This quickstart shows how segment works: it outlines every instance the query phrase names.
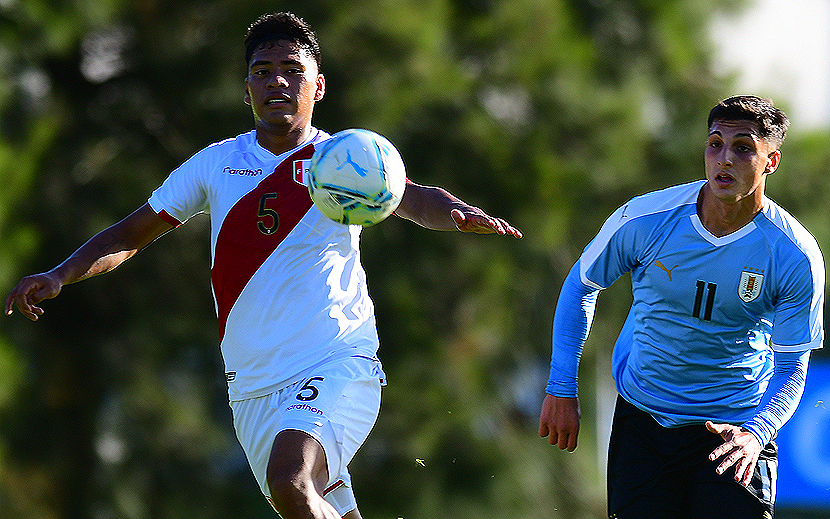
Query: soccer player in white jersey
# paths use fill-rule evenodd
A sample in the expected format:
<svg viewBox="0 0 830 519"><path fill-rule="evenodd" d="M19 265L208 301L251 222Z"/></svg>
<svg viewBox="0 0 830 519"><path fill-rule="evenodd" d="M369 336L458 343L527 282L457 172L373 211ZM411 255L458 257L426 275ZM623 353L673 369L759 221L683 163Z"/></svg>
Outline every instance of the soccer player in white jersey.
<svg viewBox="0 0 830 519"><path fill-rule="evenodd" d="M23 278L6 298L6 315L16 306L23 315L35 321L44 313L37 303L56 296L64 286L111 270L157 238L201 211L211 214L211 276L235 429L262 491L285 519L336 518L360 519L346 467L371 430L378 414L383 373L376 355L378 343L373 306L367 292L358 249L361 226L345 226L327 219L313 206L305 186L305 170L316 146L329 136L311 125L314 104L324 97L326 83L320 71L320 52L316 37L305 22L289 12L264 15L248 28L245 41L248 68L244 99L253 112L255 130L204 148L175 170L138 210L89 240L53 270ZM431 229L522 236L508 223L467 204L439 188L422 186L409 181L396 214Z"/></svg>
<svg viewBox="0 0 830 519"><path fill-rule="evenodd" d="M824 262L815 240L793 217L764 195L766 177L778 167L788 120L770 101L752 96L738 96L719 103L710 112L705 153L705 179L633 198L608 219L565 279L554 316L551 370L540 418L539 434L561 449L576 449L580 415L577 393L577 370L582 347L590 329L597 294L628 271L632 277L633 304L613 350L612 365L618 393L608 457L608 513L611 518L771 518L775 499L776 432L794 412L803 391L810 351L823 346Z"/></svg>

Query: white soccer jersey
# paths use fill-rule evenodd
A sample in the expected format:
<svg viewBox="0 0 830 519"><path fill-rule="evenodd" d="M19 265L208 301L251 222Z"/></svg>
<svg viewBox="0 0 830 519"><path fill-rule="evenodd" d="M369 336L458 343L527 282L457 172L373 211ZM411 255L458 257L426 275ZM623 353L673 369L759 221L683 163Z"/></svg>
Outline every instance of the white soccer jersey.
<svg viewBox="0 0 830 519"><path fill-rule="evenodd" d="M815 240L795 219L767 198L763 210L748 225L724 237L715 237L703 227L695 207L704 180L636 197L614 213L580 258L581 282L598 290L609 286L625 272L631 272L634 299L631 312L613 352L613 370L619 392L630 402L650 413L664 426L675 426L714 418L739 423L752 417L773 371L772 351L801 351L822 347L823 336L824 263Z"/></svg>
<svg viewBox="0 0 830 519"><path fill-rule="evenodd" d="M277 156L259 145L254 131L208 146L180 165L150 197L149 206L175 226L202 211L211 214L211 277L230 397L232 401L266 394L289 383L316 365L354 355L375 356L378 346L373 303L369 297L359 253L360 226L347 226L329 220L313 206L306 187L307 169L315 147L330 135L314 128L310 139L295 149Z"/></svg>

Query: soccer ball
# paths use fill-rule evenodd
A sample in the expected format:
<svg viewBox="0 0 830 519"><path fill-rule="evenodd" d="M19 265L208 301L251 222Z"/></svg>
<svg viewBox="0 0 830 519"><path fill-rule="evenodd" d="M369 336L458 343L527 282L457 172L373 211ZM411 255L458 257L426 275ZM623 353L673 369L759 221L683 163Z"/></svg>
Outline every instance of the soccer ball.
<svg viewBox="0 0 830 519"><path fill-rule="evenodd" d="M374 132L362 129L349 129L335 133L317 149L311 158L308 187L311 198L319 210L330 219L343 224L374 225L388 217L398 206L404 193L406 176L405 167L399 153L389 140Z"/></svg>

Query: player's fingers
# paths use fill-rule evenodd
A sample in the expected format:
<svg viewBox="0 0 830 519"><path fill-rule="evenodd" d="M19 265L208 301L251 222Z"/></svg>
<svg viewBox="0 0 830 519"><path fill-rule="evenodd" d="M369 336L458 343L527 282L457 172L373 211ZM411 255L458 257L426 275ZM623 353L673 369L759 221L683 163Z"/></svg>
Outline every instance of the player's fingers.
<svg viewBox="0 0 830 519"><path fill-rule="evenodd" d="M503 221L506 227L507 234L509 234L515 237L516 238L521 238L523 237L523 233L518 229L514 227L506 222Z"/></svg>
<svg viewBox="0 0 830 519"><path fill-rule="evenodd" d="M744 450L734 445L733 447L724 458L715 471L719 474L723 474L730 467L741 461L748 459ZM740 464L735 466L736 474L736 479L738 479L737 472L740 468Z"/></svg>
<svg viewBox="0 0 830 519"><path fill-rule="evenodd" d="M708 431L715 434L722 435L726 428L724 424L716 424L711 421L706 421L705 425Z"/></svg>
<svg viewBox="0 0 830 519"><path fill-rule="evenodd" d="M21 294L13 298L13 304L17 307L21 314L32 321L36 321L43 312L43 310L38 307L31 304L26 296ZM11 310L9 310L7 314L11 314Z"/></svg>
<svg viewBox="0 0 830 519"><path fill-rule="evenodd" d="M730 441L722 444L713 451L709 456L710 461L713 461L721 457L727 453L732 450L733 446Z"/></svg>
<svg viewBox="0 0 830 519"><path fill-rule="evenodd" d="M554 429L549 429L548 441L550 445L557 445L559 441L559 437L558 432Z"/></svg>
<svg viewBox="0 0 830 519"><path fill-rule="evenodd" d="M494 218L484 214L464 214L460 209L455 209L451 211L451 215L458 229L464 232L471 232L481 234L497 233L504 236L508 231L504 223L499 219Z"/></svg>
<svg viewBox="0 0 830 519"><path fill-rule="evenodd" d="M710 432L720 435L725 441L724 443L719 446L709 455L709 459L713 461L728 453L734 449L736 445L732 440L730 432L730 426L725 424L716 424L708 420L705 425Z"/></svg>
<svg viewBox="0 0 830 519"><path fill-rule="evenodd" d="M509 224L501 218L491 218L491 226L496 233L503 236L508 234L512 234L510 230L511 228Z"/></svg>
<svg viewBox="0 0 830 519"><path fill-rule="evenodd" d="M43 315L44 311L41 307L31 304L30 306L34 319L32 320L37 320L37 316Z"/></svg>
<svg viewBox="0 0 830 519"><path fill-rule="evenodd" d="M18 300L24 301L24 305L22 308L19 304L17 308L21 308L21 311L28 318L33 321L36 321L40 315L44 313L43 309L34 304L42 299L32 299L31 297L23 295Z"/></svg>
<svg viewBox="0 0 830 519"><path fill-rule="evenodd" d="M570 434L568 440L566 447L567 451L572 452L576 449L577 445L577 441L578 437L577 434Z"/></svg>
<svg viewBox="0 0 830 519"><path fill-rule="evenodd" d="M468 231L483 234L497 233L503 235L505 231L502 225L495 218L478 215L472 215L466 219Z"/></svg>
<svg viewBox="0 0 830 519"><path fill-rule="evenodd" d="M451 215L457 227L461 230L465 222L465 217L462 211L456 209L451 210Z"/></svg>
<svg viewBox="0 0 830 519"><path fill-rule="evenodd" d="M5 308L5 314L7 315L11 315L13 311L14 297L10 293L6 300L4 310Z"/></svg>
<svg viewBox="0 0 830 519"><path fill-rule="evenodd" d="M751 481L755 466L755 464L748 457L744 457L741 461L736 468L735 476L735 480L740 483L744 486L748 486Z"/></svg>
<svg viewBox="0 0 830 519"><path fill-rule="evenodd" d="M576 448L577 438L575 434L563 432L559 434L559 440L557 445L559 449L564 450L571 452Z"/></svg>
<svg viewBox="0 0 830 519"><path fill-rule="evenodd" d="M712 452L709 457L711 461L713 461L719 458L723 457L720 464L716 470L719 474L724 472L726 468L727 468L735 462L732 459L734 446L729 443L725 443Z"/></svg>

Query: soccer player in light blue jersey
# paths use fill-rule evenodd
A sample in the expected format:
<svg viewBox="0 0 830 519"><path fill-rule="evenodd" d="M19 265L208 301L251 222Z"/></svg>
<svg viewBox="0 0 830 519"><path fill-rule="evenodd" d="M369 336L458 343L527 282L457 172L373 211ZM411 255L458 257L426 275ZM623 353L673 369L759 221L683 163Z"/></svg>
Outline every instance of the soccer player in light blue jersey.
<svg viewBox="0 0 830 519"><path fill-rule="evenodd" d="M777 431L794 412L803 391L810 351L823 346L824 263L815 239L791 215L765 196L765 178L778 167L789 119L770 100L741 95L719 103L710 111L705 156L706 179L638 196L619 208L605 223L566 278L555 311L550 377L540 418L540 435L561 449L575 450L580 417L577 395L577 371L582 348L589 331L598 293L628 271L632 277L633 304L613 350L612 367L618 393L608 458L608 513L611 518L771 518L774 508L777 447L774 441Z"/></svg>

